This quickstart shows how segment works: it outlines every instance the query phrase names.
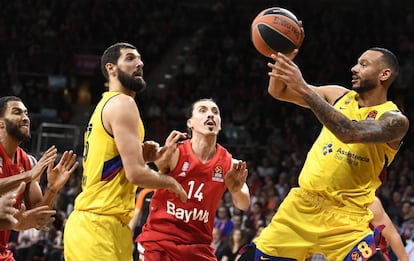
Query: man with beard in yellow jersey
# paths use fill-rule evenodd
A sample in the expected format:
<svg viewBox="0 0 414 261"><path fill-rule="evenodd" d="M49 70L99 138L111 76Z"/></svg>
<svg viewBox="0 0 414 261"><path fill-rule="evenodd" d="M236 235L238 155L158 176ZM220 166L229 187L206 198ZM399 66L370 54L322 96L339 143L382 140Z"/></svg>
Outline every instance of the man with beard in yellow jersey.
<svg viewBox="0 0 414 261"><path fill-rule="evenodd" d="M101 58L101 65L102 71L109 83L109 91L104 93L89 121L85 135L83 161L82 191L75 200L74 210L70 215L66 224L64 234L64 255L66 261L96 260L115 261L132 260L132 233L128 224L133 215L135 195L137 186L155 189L164 188L174 193L185 203L187 196L181 185L173 178L152 170L145 162L157 160L166 149L158 149L158 144L154 143L150 146L143 146L144 128L137 105L134 99L137 93L146 87L143 78L143 63L137 50L133 45L126 43L116 43L105 50ZM179 140L186 135L177 134L173 139Z"/></svg>
<svg viewBox="0 0 414 261"><path fill-rule="evenodd" d="M246 247L247 251L241 260L248 260L250 253L252 260L304 260L316 253L321 253L329 260L384 260L381 251L376 251L372 230L368 227L374 215L368 208L374 200L376 190L381 183L383 170L391 163L408 128L409 124L407 117L400 112L395 104L387 100L387 92L398 73L398 61L393 53L383 48L371 48L360 56L356 65L352 69L352 90L333 85L316 87L306 83L299 68L291 59L297 54L297 49L288 57L279 53L271 56L275 62L267 64L273 69L269 74L270 78L268 90L275 99L291 102L310 109L323 125L322 131L309 152L299 178L299 188L293 188L284 200L270 223L254 241L252 247Z"/></svg>

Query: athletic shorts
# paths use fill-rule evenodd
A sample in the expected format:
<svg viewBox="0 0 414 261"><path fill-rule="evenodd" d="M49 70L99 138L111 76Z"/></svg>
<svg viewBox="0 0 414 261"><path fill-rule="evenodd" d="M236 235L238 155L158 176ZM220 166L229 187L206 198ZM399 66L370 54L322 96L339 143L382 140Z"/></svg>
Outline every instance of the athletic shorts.
<svg viewBox="0 0 414 261"><path fill-rule="evenodd" d="M139 242L137 247L140 255L140 261L188 261L192 260L203 261L213 261L217 260L213 249L207 244L193 244L185 245L181 244L177 245L175 242L169 241L149 241L145 242Z"/></svg>
<svg viewBox="0 0 414 261"><path fill-rule="evenodd" d="M328 260L365 260L375 254L376 250L373 233L369 226L369 224L373 217L372 211L344 206L340 207L315 194L306 191L300 188L294 188L289 193L282 203L271 222L254 241L255 244L259 251L270 257L282 257L300 260L304 260L310 257L315 253L323 253Z"/></svg>
<svg viewBox="0 0 414 261"><path fill-rule="evenodd" d="M99 215L88 212L74 210L70 215L65 226L64 237L64 253L65 261L81 261L79 260L94 261L125 261L132 260L132 248L133 246L132 233L128 226L119 221L116 217L111 216Z"/></svg>

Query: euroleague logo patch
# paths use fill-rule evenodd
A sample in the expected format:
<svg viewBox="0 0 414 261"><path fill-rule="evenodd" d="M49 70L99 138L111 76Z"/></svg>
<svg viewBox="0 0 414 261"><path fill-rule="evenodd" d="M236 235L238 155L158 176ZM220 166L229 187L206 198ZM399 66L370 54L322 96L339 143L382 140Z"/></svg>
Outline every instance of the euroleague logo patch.
<svg viewBox="0 0 414 261"><path fill-rule="evenodd" d="M372 110L374 111L370 111L367 116L366 120L375 120L376 116L377 116L378 112L377 110Z"/></svg>
<svg viewBox="0 0 414 261"><path fill-rule="evenodd" d="M215 181L220 182L224 182L223 175L223 167L221 166L215 166L213 175L212 180Z"/></svg>

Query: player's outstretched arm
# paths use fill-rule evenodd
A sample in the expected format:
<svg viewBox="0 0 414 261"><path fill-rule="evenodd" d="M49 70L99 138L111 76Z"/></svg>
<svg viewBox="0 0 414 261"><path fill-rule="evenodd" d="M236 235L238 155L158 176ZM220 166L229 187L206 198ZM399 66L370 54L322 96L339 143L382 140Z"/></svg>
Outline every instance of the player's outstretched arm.
<svg viewBox="0 0 414 261"><path fill-rule="evenodd" d="M233 159L232 166L230 170L226 174L225 179L225 183L228 189L232 196L232 200L235 206L241 210L245 210L249 207L250 203L250 195L248 187L246 183L246 179L248 174L248 171L246 167L246 162L239 160Z"/></svg>
<svg viewBox="0 0 414 261"><path fill-rule="evenodd" d="M126 95L118 95L111 99L105 106L102 113L104 125L108 132L112 134L121 157L126 177L130 182L141 187L154 189L163 188L167 189L178 196L184 203L187 199L187 194L180 184L173 178L155 171L150 168L146 163L143 156L142 143L140 139L141 135L139 128L139 123L140 115L134 99Z"/></svg>
<svg viewBox="0 0 414 261"><path fill-rule="evenodd" d="M291 57L296 55L297 49L292 54L284 55L280 53L273 54L271 57L274 61L273 63L267 63L268 67L272 69L268 74L269 78L268 92L274 99L293 103L306 108L310 107L308 103L304 99L302 94L294 88L288 87L288 84L299 84L319 94L326 101L331 104L338 98L350 90L341 86L335 85L330 85L317 87L306 83L302 76L300 71L296 64L293 62Z"/></svg>
<svg viewBox="0 0 414 261"><path fill-rule="evenodd" d="M403 243L399 234L391 220L388 215L385 211L380 200L376 196L374 201L369 208L373 212L374 216L373 220L371 222L373 226L385 225L385 227L382 231L382 236L386 239L390 246L393 251L400 261L407 261L409 260L407 252L405 250Z"/></svg>

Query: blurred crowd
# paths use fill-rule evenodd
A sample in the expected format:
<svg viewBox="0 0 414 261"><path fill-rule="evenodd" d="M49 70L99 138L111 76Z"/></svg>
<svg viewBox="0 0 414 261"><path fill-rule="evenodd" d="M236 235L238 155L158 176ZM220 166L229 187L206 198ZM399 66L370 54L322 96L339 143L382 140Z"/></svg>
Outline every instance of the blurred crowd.
<svg viewBox="0 0 414 261"><path fill-rule="evenodd" d="M329 83L349 86L351 79L350 68L365 49L375 46L387 47L398 56L401 68L399 79L391 91L390 99L394 100L409 118L414 123L414 109L412 104L414 80L414 3L408 0L396 1L385 0L317 1L253 1L217 0L208 2L160 0L144 1L109 0L68 0L54 1L18 0L0 3L0 95L12 94L21 97L31 112L33 131L43 121L74 123L76 106L93 106L104 89L104 80L95 61L105 47L117 41L127 41L138 47L145 64L144 71L146 76L156 75L159 63L168 63L170 76L163 86L151 85L137 99L146 128L146 139L162 142L172 129L185 131L185 108L200 97L213 97L222 111L223 125L219 141L236 157L247 161L249 170L248 184L252 195L251 209L243 213L235 209L226 193L216 214L217 219L213 245L220 257L231 249L251 240L268 222L291 187L297 186L297 177L307 152L321 127L315 117L305 109L273 100L267 93L267 60L254 49L250 39L250 23L260 10L274 5L288 8L303 22L306 38L296 59L307 81L315 85ZM414 240L414 156L413 127L410 131L388 172L388 179L378 191L378 195L404 240ZM48 233L33 231L16 233L13 239L18 259L23 260L57 260L63 248L62 237L65 218L71 213L74 198L80 191L81 167L60 194L55 206L59 211L59 217ZM184 44L173 61L164 61L167 52L177 39L185 39ZM85 74L78 58L88 56L94 69ZM23 259L38 255L42 259ZM29 151L34 147L29 142L26 147Z"/></svg>

